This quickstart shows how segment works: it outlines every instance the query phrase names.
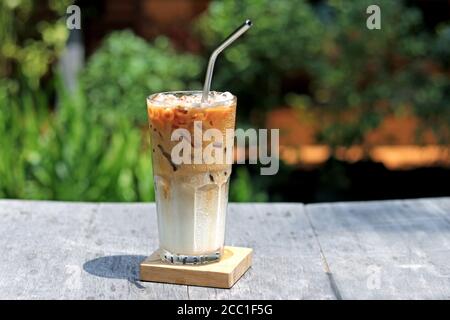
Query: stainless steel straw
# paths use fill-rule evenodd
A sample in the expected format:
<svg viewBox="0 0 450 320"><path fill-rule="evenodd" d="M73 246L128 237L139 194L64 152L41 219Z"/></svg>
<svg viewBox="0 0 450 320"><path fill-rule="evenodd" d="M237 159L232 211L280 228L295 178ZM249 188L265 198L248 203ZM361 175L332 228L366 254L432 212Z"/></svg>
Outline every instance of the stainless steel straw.
<svg viewBox="0 0 450 320"><path fill-rule="evenodd" d="M217 57L221 52L238 38L249 29L252 25L251 20L246 20L242 25L233 32L230 36L225 39L221 45L214 50L210 57L206 73L203 90L202 95L202 103L206 103L209 94L211 83L214 65Z"/></svg>

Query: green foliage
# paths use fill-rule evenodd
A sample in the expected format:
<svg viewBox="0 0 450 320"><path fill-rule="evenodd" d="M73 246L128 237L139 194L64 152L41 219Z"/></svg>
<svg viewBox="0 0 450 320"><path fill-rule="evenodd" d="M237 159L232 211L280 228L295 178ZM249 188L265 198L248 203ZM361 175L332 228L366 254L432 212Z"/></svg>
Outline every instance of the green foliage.
<svg viewBox="0 0 450 320"><path fill-rule="evenodd" d="M408 69L426 55L428 42L426 36L422 32L421 16L417 9L405 7L401 1L394 1L384 0L377 3L383 9L382 30L370 30L365 27L367 15L361 14L372 2L364 0L356 2L349 6L345 1L330 1L328 9L334 13L334 18L327 26L327 35L323 41L323 52L319 57L314 69L313 96L318 103L327 104L337 109L358 107L372 109L372 103L377 99L394 99L398 88L390 85L397 73ZM379 85L383 85L383 90L378 90ZM403 83L410 87L411 83Z"/></svg>
<svg viewBox="0 0 450 320"><path fill-rule="evenodd" d="M256 0L249 2L229 0L223 1L212 1L206 14L200 18L197 27L201 37L211 52L231 31L237 27L237 23L249 18L254 22L254 27L249 30L244 40L240 40L230 48L223 52L223 56L218 60L212 87L218 90L228 90L240 97L245 97L247 101L253 101L258 103L257 108L270 107L282 102L282 82L284 78L294 76L297 72L306 69L320 51L324 28L308 3L302 0L283 1L263 0Z"/></svg>
<svg viewBox="0 0 450 320"><path fill-rule="evenodd" d="M357 119L353 122L335 122L323 127L320 137L323 142L333 145L361 143L361 140L367 132L377 127L384 115L402 110L407 106L419 116L432 113L441 116L449 113L449 95L444 93L450 90L448 77L432 76L426 67L434 44L429 35L425 33L421 15L418 9L406 6L402 1L393 1L385 0L377 2L382 10L382 30L370 30L364 27L367 16L361 14L372 2L368 0L355 2L350 5L344 1L337 0L328 2L327 9L334 15L327 27L326 36L323 41L323 51L314 65L314 74L311 95L316 104L327 108L328 112L340 113L351 112ZM388 101L383 107L379 107L379 101ZM429 120L428 115L424 120Z"/></svg>
<svg viewBox="0 0 450 320"><path fill-rule="evenodd" d="M450 107L448 68L449 29L447 25L440 26L436 36L425 31L420 11L402 1L381 0L377 2L382 12L382 30L369 30L366 26L366 8L374 2L369 0L353 1L336 0L313 2L301 0L289 1L256 0L251 2L242 2L228 0L212 2L197 24L197 29L210 50L215 46L235 27L236 22L250 17L254 22L254 27L248 32L248 36L223 53L223 57L219 59L213 86L220 90L230 90L239 96L240 111L248 105L256 109L276 107L285 103L303 108L319 108L325 114L336 116L334 121L320 125L319 140L333 146L360 143L367 132L377 127L385 115L395 113L407 107L442 135L449 123ZM342 113L353 114L353 122L339 120ZM442 71L438 74L431 74L427 66L431 64Z"/></svg>
<svg viewBox="0 0 450 320"><path fill-rule="evenodd" d="M178 90L198 89L201 85L198 81L201 71L201 58L188 54L182 54L176 52L166 37L156 38L153 43L148 43L143 39L136 36L130 31L118 31L110 34L99 49L91 56L87 65L81 76L81 80L86 91L88 102L92 109L102 113L117 113L113 116L126 116L141 123L146 122L145 101L148 95L156 92Z"/></svg>
<svg viewBox="0 0 450 320"><path fill-rule="evenodd" d="M154 199L150 154L144 147L141 131L125 118L118 117L111 121L93 113L82 94L67 97L60 89L58 109L55 113L49 113L46 98L41 94L22 94L20 98L11 95L7 87L3 84L0 88L0 170L0 197L13 198L89 201L149 201Z"/></svg>
<svg viewBox="0 0 450 320"><path fill-rule="evenodd" d="M145 98L151 93L163 91L197 89L201 87L205 58L175 51L167 38L160 37L149 43L128 31L113 32L90 58L81 75L80 91L69 97L58 88L58 102L54 112L48 100L54 94L42 91L42 80L62 50L67 37L64 12L70 0L59 1L3 0L0 6L0 197L38 199L101 201L130 201L153 200L153 184L146 132L140 127L146 121ZM239 119L249 119L248 112L252 109L259 115L260 111L286 104L321 112L328 117L320 124L319 141L334 146L361 143L366 133L379 125L384 116L411 110L434 129L443 143L449 143L450 103L449 55L450 29L448 24L439 25L435 33L425 32L420 11L402 1L380 0L376 3L382 8L382 30L367 30L366 25L368 0L354 1L260 0L246 1L211 1L208 11L196 22L196 28L206 48L205 54L210 52L243 20L251 18L255 25L246 36L224 52L217 62L212 86L214 90L231 91L239 97ZM269 198L261 190L275 186L276 178L255 180L245 167L237 167L231 181L230 196L231 201L265 201ZM42 7L48 8L51 16L45 21L36 21L36 12ZM277 176L286 184L289 173ZM333 166L332 175L342 175ZM350 114L352 121L340 121ZM335 187L345 189L344 184Z"/></svg>
<svg viewBox="0 0 450 320"><path fill-rule="evenodd" d="M19 97L11 94L11 88L3 82L0 85L0 169L0 198L10 198L79 201L154 201L154 194L150 152L148 150L147 132L138 128L127 117L103 117L100 113L93 112L81 90L70 96L58 89L58 109L54 112L49 111L48 102L44 93L39 91L24 93ZM252 201L256 202L267 201L267 195L255 187L250 175L245 167L238 167L231 181L230 201Z"/></svg>
<svg viewBox="0 0 450 320"><path fill-rule="evenodd" d="M66 7L73 1L67 0L51 0L43 1L21 0L5 0L0 2L0 76L9 78L17 87L18 83L18 79L25 81L26 85L34 89L38 88L41 78L49 71L51 64L58 56L64 47L68 35L68 31L65 25L65 13ZM46 21L40 20L36 22L36 17L39 11L42 13L42 9L47 9L50 16Z"/></svg>
<svg viewBox="0 0 450 320"><path fill-rule="evenodd" d="M233 177L232 176L229 197L231 198L228 200L235 202L263 202L268 200L267 194L260 190L257 190L248 171L245 167L235 167L236 173Z"/></svg>
<svg viewBox="0 0 450 320"><path fill-rule="evenodd" d="M437 30L437 35L434 44L432 48L433 57L442 63L445 67L449 68L450 66L450 23L446 23L448 24L443 24L439 26Z"/></svg>

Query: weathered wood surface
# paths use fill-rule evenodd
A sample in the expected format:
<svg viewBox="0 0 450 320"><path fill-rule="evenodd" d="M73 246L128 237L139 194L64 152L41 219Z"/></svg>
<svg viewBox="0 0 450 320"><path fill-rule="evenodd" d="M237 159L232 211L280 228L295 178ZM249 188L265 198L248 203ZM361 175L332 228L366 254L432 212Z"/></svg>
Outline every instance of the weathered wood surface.
<svg viewBox="0 0 450 320"><path fill-rule="evenodd" d="M324 272L318 246L307 218L302 204L234 204L229 207L229 218L227 222L227 237L226 241L228 245L250 247L254 249L252 267L234 286L231 290L193 287L188 288L190 299L330 299L335 299L327 276Z"/></svg>
<svg viewBox="0 0 450 320"><path fill-rule="evenodd" d="M254 247L253 266L232 289L211 289L178 285L141 282L137 280L139 263L158 246L155 204L93 204L17 201L0 200L0 298L7 299L41 298L60 299L187 299L202 298L223 299L227 298L246 299L316 298L325 299L335 298L329 288L328 280L323 272L317 245L312 239L313 234L301 204L257 205L230 205L228 220L227 245Z"/></svg>
<svg viewBox="0 0 450 320"><path fill-rule="evenodd" d="M218 289L143 282L138 281L138 265L158 245L155 206L151 204L97 204L0 200L0 299L205 299L300 299L429 298L450 299L450 198L303 205L299 204L230 204L227 225L227 245L252 247L254 251L252 267L232 289Z"/></svg>
<svg viewBox="0 0 450 320"><path fill-rule="evenodd" d="M402 200L397 201L324 204L307 205L306 210L318 239L322 251L340 294L343 299L450 299L450 198L442 199Z"/></svg>

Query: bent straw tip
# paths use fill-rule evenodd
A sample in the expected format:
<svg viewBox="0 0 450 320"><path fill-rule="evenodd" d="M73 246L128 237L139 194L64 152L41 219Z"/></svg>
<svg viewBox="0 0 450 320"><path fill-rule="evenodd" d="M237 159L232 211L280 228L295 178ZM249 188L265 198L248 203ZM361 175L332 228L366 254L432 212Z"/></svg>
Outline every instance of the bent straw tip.
<svg viewBox="0 0 450 320"><path fill-rule="evenodd" d="M242 25L237 29L217 48L213 52L210 57L206 73L204 85L202 95L202 102L206 102L209 94L212 76L214 64L215 61L220 52L221 52L234 41L245 32L252 26L252 22L250 19L246 19L243 25Z"/></svg>

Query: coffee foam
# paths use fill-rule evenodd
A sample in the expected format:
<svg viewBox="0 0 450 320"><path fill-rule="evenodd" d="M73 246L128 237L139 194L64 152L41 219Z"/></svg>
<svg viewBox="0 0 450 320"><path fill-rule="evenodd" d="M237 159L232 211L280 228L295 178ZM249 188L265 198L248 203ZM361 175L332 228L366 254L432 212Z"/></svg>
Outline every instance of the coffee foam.
<svg viewBox="0 0 450 320"><path fill-rule="evenodd" d="M166 107L177 107L190 108L194 107L198 108L200 107L204 108L218 106L228 106L233 104L234 100L234 96L229 92L222 92L210 91L208 97L207 102L203 103L201 102L202 96L202 92L186 93L181 92L167 93L161 93L155 94L149 97L149 102L153 104L160 105Z"/></svg>

